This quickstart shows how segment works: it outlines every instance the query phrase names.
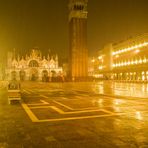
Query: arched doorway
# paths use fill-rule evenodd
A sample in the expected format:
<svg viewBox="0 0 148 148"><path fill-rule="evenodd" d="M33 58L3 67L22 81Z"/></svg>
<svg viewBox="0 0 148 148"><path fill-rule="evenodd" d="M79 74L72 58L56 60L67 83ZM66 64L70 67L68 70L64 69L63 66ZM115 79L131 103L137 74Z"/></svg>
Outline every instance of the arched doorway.
<svg viewBox="0 0 148 148"><path fill-rule="evenodd" d="M30 73L30 80L32 81L36 81L38 78L38 70L35 68L31 68Z"/></svg>
<svg viewBox="0 0 148 148"><path fill-rule="evenodd" d="M29 63L29 67L31 68L30 71L30 80L32 81L36 81L38 78L38 72L37 67L38 69L39 65L38 61L35 60L31 60Z"/></svg>
<svg viewBox="0 0 148 148"><path fill-rule="evenodd" d="M19 74L20 76L20 80L22 81L26 80L25 79L26 74L24 70L21 70Z"/></svg>
<svg viewBox="0 0 148 148"><path fill-rule="evenodd" d="M31 60L29 63L29 67L39 67L39 65L37 61L35 60Z"/></svg>
<svg viewBox="0 0 148 148"><path fill-rule="evenodd" d="M48 72L47 70L43 70L42 73L42 81L44 82L48 82L49 81Z"/></svg>

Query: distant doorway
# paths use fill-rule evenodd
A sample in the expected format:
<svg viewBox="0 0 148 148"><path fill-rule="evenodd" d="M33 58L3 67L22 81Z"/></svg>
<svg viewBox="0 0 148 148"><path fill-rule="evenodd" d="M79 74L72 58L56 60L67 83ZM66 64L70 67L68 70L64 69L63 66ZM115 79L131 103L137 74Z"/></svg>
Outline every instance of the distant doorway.
<svg viewBox="0 0 148 148"><path fill-rule="evenodd" d="M51 72L51 81L54 82L56 81L56 73L53 69Z"/></svg>
<svg viewBox="0 0 148 148"><path fill-rule="evenodd" d="M20 74L20 80L23 81L25 80L26 73L24 72L26 71L21 70L19 74Z"/></svg>
<svg viewBox="0 0 148 148"><path fill-rule="evenodd" d="M47 70L43 70L42 73L42 81L44 82L48 82L49 81L48 72Z"/></svg>
<svg viewBox="0 0 148 148"><path fill-rule="evenodd" d="M32 68L30 71L30 80L33 81L37 81L38 79L38 70L36 68Z"/></svg>

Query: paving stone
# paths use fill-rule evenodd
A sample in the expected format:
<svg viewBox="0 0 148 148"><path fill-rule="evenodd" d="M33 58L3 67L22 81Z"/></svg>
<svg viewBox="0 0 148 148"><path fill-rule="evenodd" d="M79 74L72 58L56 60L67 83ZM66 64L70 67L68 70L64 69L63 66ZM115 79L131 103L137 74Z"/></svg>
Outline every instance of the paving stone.
<svg viewBox="0 0 148 148"><path fill-rule="evenodd" d="M92 118L73 119L69 120L41 122L32 122L30 118L20 104L8 105L7 98L7 93L6 89L1 89L0 92L0 148L41 148L39 147L50 148L94 148L144 148L148 147L148 127L147 123L148 119L148 110L147 106L148 102L147 98L147 92L144 94L141 92L140 98L136 98L134 94L132 97L121 96L117 96L114 94L109 94L99 95L97 91L98 91L99 87L99 83L63 83L62 85L58 85L58 83L48 83L44 84L36 82L37 83L26 83L22 84L23 89L30 90L30 94L26 94L25 91L23 93L24 103L41 103L41 99L49 103L47 106L54 106L61 110L65 113L71 113L67 115L60 113L52 109L45 109L42 111L40 111L44 109L36 109L36 111L32 109L28 106L31 111L38 117L39 121L44 117L44 119L48 119L55 118L59 119L64 117L65 118L78 118L76 117L98 116L98 117ZM112 92L109 87L113 84L108 82L101 85L105 92ZM87 111L92 109L96 109L96 107L99 109L103 109L103 111L98 112L94 112L76 113L79 111ZM123 84L121 88L128 89L129 86ZM135 90L143 86L137 84L135 86ZM65 108L64 104L65 105L72 108L72 110ZM60 102L61 105L54 103L55 100ZM99 117L104 114L110 116L103 117ZM46 98L40 97L40 95L48 96ZM33 105L35 106L46 106L42 105ZM117 85L117 90L119 85ZM87 107L92 107L90 109ZM61 99L64 97L65 99Z"/></svg>

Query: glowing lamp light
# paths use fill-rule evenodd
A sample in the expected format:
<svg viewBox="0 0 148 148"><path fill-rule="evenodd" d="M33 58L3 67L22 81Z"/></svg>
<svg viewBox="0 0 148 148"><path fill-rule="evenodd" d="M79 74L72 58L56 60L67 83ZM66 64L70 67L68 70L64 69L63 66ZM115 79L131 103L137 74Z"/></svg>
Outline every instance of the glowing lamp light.
<svg viewBox="0 0 148 148"><path fill-rule="evenodd" d="M101 60L102 58L102 56L99 56L98 59Z"/></svg>
<svg viewBox="0 0 148 148"><path fill-rule="evenodd" d="M116 58L120 57L118 56L120 55L116 55Z"/></svg>
<svg viewBox="0 0 148 148"><path fill-rule="evenodd" d="M142 75L144 75L144 72L142 72Z"/></svg>
<svg viewBox="0 0 148 148"><path fill-rule="evenodd" d="M93 59L90 61L94 63L95 61L95 59Z"/></svg>
<svg viewBox="0 0 148 148"><path fill-rule="evenodd" d="M145 64L147 60L145 59L147 58L143 59L143 61Z"/></svg>
<svg viewBox="0 0 148 148"><path fill-rule="evenodd" d="M131 61L132 66L134 63L134 61Z"/></svg>
<svg viewBox="0 0 148 148"><path fill-rule="evenodd" d="M148 44L148 42L144 42L143 45L143 46L147 46Z"/></svg>
<svg viewBox="0 0 148 148"><path fill-rule="evenodd" d="M139 62L136 60L135 63L136 64Z"/></svg>
<svg viewBox="0 0 148 148"><path fill-rule="evenodd" d="M128 65L130 65L130 61L129 60Z"/></svg>
<svg viewBox="0 0 148 148"><path fill-rule="evenodd" d="M148 42L143 42L145 43L137 44L137 45L126 48L118 50L118 51L111 53L114 55L118 54L129 51L136 49L141 48L148 45Z"/></svg>
<svg viewBox="0 0 148 148"><path fill-rule="evenodd" d="M132 48L127 48L127 51L130 51L131 49Z"/></svg>
<svg viewBox="0 0 148 148"><path fill-rule="evenodd" d="M138 47L140 48L144 45L141 44L140 43Z"/></svg>
<svg viewBox="0 0 148 148"><path fill-rule="evenodd" d="M102 70L104 68L101 66L99 66L99 70Z"/></svg>
<svg viewBox="0 0 148 148"><path fill-rule="evenodd" d="M140 46L136 45L135 48L138 48Z"/></svg>
<svg viewBox="0 0 148 148"><path fill-rule="evenodd" d="M138 48L135 52L135 53L139 53L140 51Z"/></svg>
<svg viewBox="0 0 148 148"><path fill-rule="evenodd" d="M142 62L141 58L139 61L140 65Z"/></svg>

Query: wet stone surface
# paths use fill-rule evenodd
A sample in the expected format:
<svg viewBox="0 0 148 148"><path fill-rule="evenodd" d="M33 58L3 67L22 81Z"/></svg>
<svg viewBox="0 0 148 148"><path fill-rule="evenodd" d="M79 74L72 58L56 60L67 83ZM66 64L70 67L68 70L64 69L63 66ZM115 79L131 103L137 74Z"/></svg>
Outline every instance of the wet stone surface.
<svg viewBox="0 0 148 148"><path fill-rule="evenodd" d="M22 83L22 103L16 102L10 105L8 103L7 96L7 92L5 88L0 88L0 148L35 148L39 147L50 148L123 148L148 148L148 98L147 85L137 84L113 83L114 82L76 83L35 83L29 82L27 83ZM138 91L137 97L133 92L133 89ZM124 91L128 89L128 94L124 95ZM118 94L120 90L120 95ZM22 104L24 104L24 108Z"/></svg>

